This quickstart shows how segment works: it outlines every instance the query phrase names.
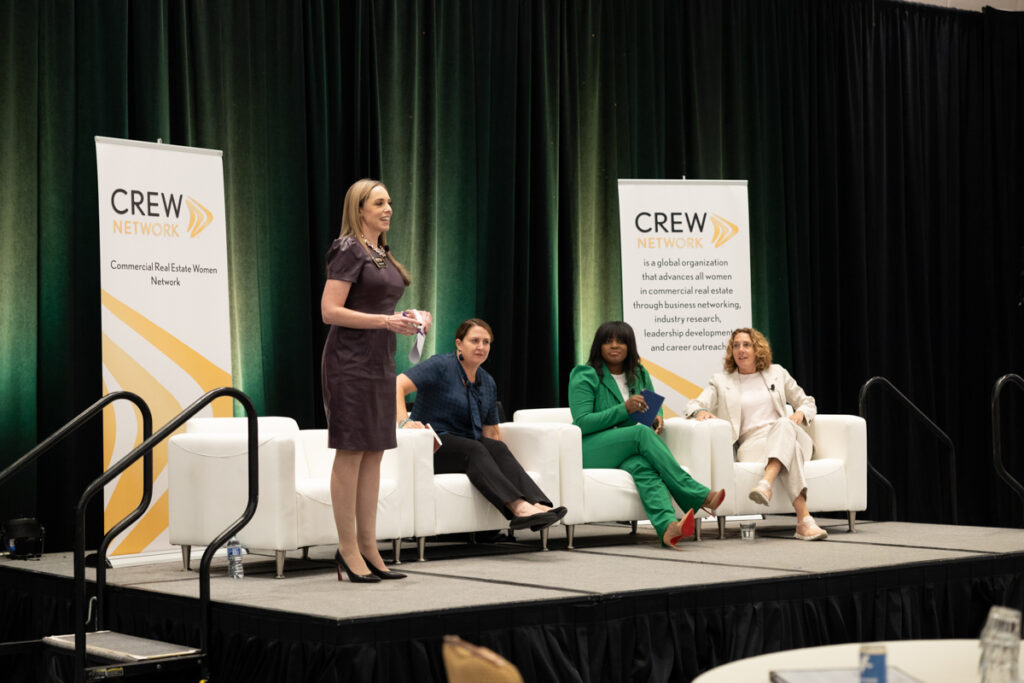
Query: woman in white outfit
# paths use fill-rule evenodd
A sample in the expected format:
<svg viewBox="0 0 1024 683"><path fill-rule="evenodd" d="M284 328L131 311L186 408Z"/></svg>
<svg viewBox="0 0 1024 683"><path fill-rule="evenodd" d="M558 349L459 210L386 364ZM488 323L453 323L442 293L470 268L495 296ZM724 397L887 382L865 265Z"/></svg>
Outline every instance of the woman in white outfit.
<svg viewBox="0 0 1024 683"><path fill-rule="evenodd" d="M782 366L772 364L770 345L762 333L750 328L734 330L727 346L723 373L715 373L706 389L695 399L688 403L686 415L701 421L718 417L731 423L738 462L761 462L765 467L763 478L749 493L750 499L762 505L770 504L774 479L779 479L797 515L796 538L810 541L827 539L827 532L816 525L806 506L807 486L804 474L804 464L813 454L813 442L805 427L816 416L816 405L813 397L807 395ZM786 416L786 403L793 406L794 414Z"/></svg>

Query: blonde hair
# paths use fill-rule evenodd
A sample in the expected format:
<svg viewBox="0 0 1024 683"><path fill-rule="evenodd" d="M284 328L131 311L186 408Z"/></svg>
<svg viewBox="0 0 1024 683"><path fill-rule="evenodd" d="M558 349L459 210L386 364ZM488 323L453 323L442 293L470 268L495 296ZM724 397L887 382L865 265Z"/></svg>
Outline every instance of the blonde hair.
<svg viewBox="0 0 1024 683"><path fill-rule="evenodd" d="M346 193L343 206L343 213L339 237L353 236L366 253L370 255L370 251L363 240L360 221L360 210L374 188L379 186L387 190L386 186L380 181L366 178L359 180L352 184ZM386 250L387 257L400 273L405 284L410 285L411 279L405 268L396 260L387 247L386 233L381 233L378 239L378 246Z"/></svg>
<svg viewBox="0 0 1024 683"><path fill-rule="evenodd" d="M740 328L733 331L727 344L726 353L723 364L723 368L728 374L737 371L737 366L733 356L733 342L738 334L744 333L748 334L752 342L755 358L755 365L758 372L766 370L772 364L772 355L769 342L763 334L752 328Z"/></svg>

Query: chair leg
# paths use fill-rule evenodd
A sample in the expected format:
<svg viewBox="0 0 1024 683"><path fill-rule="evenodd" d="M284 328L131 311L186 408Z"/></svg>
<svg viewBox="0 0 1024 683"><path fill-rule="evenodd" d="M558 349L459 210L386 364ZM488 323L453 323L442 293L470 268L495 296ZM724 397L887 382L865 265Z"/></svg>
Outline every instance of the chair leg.
<svg viewBox="0 0 1024 683"><path fill-rule="evenodd" d="M286 555L286 550L275 550L275 562L276 572L275 579L281 579L285 578L283 573Z"/></svg>
<svg viewBox="0 0 1024 683"><path fill-rule="evenodd" d="M632 520L631 523L631 535L636 535L638 530L638 521L636 520Z"/></svg>
<svg viewBox="0 0 1024 683"><path fill-rule="evenodd" d="M575 549L574 542L574 531L575 525L566 525L567 544L567 548L571 550Z"/></svg>
<svg viewBox="0 0 1024 683"><path fill-rule="evenodd" d="M702 540L702 519L695 519L695 532L694 530L695 540L698 542Z"/></svg>
<svg viewBox="0 0 1024 683"><path fill-rule="evenodd" d="M400 554L401 546L401 538L396 538L392 540L393 547L394 561L395 565L401 564Z"/></svg>
<svg viewBox="0 0 1024 683"><path fill-rule="evenodd" d="M719 534L719 539L725 539L726 515L718 515L717 519Z"/></svg>
<svg viewBox="0 0 1024 683"><path fill-rule="evenodd" d="M541 538L542 544L542 551L549 551L548 544L548 540L550 527L546 527L540 531Z"/></svg>
<svg viewBox="0 0 1024 683"><path fill-rule="evenodd" d="M425 561L425 537L417 537L418 557L418 561L423 562Z"/></svg>
<svg viewBox="0 0 1024 683"><path fill-rule="evenodd" d="M190 571L190 559L191 545L182 545L181 547L182 553L183 571Z"/></svg>
<svg viewBox="0 0 1024 683"><path fill-rule="evenodd" d="M309 560L309 546L304 546L302 549L302 560Z"/></svg>
<svg viewBox="0 0 1024 683"><path fill-rule="evenodd" d="M850 533L856 533L855 525L856 521L856 511L848 511L848 525Z"/></svg>

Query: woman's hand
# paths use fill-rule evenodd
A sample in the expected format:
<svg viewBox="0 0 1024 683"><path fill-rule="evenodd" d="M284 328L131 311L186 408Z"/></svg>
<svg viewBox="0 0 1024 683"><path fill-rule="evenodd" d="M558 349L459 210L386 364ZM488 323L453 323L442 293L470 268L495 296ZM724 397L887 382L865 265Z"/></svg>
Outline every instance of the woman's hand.
<svg viewBox="0 0 1024 683"><path fill-rule="evenodd" d="M705 421L709 419L716 419L716 416L709 411L703 409L699 409L695 414L695 419L699 421Z"/></svg>
<svg viewBox="0 0 1024 683"><path fill-rule="evenodd" d="M413 318L407 317L403 314L394 314L390 315L385 315L385 329L395 333L407 336L411 336L416 334L419 328L419 323Z"/></svg>
<svg viewBox="0 0 1024 683"><path fill-rule="evenodd" d="M662 417L659 415L655 417L652 426L656 434L661 434L663 430L664 423Z"/></svg>
<svg viewBox="0 0 1024 683"><path fill-rule="evenodd" d="M428 333L432 325L432 316L430 311L419 311L421 319L423 323L423 330L424 334Z"/></svg>
<svg viewBox="0 0 1024 683"><path fill-rule="evenodd" d="M408 420L399 428L404 429L424 429L425 427L422 422L418 421Z"/></svg>
<svg viewBox="0 0 1024 683"><path fill-rule="evenodd" d="M643 412L647 410L647 405L643 395L634 395L625 401L625 403L628 414L632 414L638 412Z"/></svg>
<svg viewBox="0 0 1024 683"><path fill-rule="evenodd" d="M788 417L790 420L799 425L803 424L805 417L803 411L797 411Z"/></svg>

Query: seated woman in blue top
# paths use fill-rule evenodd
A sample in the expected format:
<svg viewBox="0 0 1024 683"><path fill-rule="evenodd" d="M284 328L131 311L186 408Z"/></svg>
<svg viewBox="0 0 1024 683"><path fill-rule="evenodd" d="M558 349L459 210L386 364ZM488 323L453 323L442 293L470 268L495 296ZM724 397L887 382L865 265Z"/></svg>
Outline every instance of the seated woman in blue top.
<svg viewBox="0 0 1024 683"><path fill-rule="evenodd" d="M567 513L564 507L552 508L552 503L525 471L502 441L498 421L496 384L491 376L479 366L488 358L493 335L490 326L482 320L474 318L461 323L456 333L456 353L435 355L396 377L396 409L399 428L423 428L426 422L441 437L442 445L434 454L435 473L465 473L474 485L510 522L510 528L538 531L560 520ZM418 394L410 417L407 413L405 398L412 391Z"/></svg>
<svg viewBox="0 0 1024 683"><path fill-rule="evenodd" d="M587 364L576 366L571 373L569 383L569 402L574 424L582 429L583 468L617 468L627 471L632 476L648 518L666 546L678 549L677 543L694 532L694 508L703 507L711 513L724 501L725 489L713 491L693 479L680 465L673 454L658 435L664 425L660 414L655 418L653 428L632 420L630 414L647 411L647 407L642 390L654 390L650 377L640 360L633 330L627 323L616 321L603 323L595 334ZM681 520L676 519L673 498L685 513Z"/></svg>

